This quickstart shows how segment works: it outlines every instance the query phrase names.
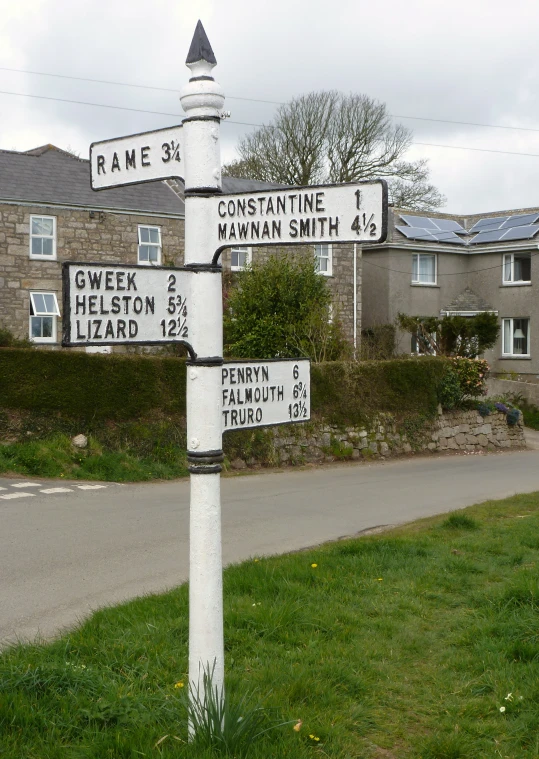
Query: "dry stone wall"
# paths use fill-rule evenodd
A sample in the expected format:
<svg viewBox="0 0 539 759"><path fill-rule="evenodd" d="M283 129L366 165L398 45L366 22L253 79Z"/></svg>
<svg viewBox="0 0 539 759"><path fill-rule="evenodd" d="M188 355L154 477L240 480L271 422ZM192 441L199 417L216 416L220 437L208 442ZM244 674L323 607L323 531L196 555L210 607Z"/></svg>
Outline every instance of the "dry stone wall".
<svg viewBox="0 0 539 759"><path fill-rule="evenodd" d="M295 465L305 463L320 463L343 460L380 459L414 453L467 452L482 452L525 447L522 419L514 426L510 426L504 413L496 411L483 418L475 411L441 412L433 419L427 420L419 418L399 424L391 414L379 414L368 428L353 427L341 428L317 422L269 428L266 433L270 436L271 463L278 465ZM233 468L242 468L259 463L254 456L244 461L240 456L232 461Z"/></svg>

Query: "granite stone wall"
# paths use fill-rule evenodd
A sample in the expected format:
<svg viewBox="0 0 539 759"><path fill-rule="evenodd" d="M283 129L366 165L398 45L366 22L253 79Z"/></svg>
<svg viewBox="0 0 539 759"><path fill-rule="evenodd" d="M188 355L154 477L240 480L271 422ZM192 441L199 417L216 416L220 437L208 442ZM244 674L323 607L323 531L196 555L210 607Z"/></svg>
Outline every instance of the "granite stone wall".
<svg viewBox="0 0 539 759"><path fill-rule="evenodd" d="M508 425L506 415L497 411L484 418L475 411L440 412L434 419L415 418L399 425L391 414L379 414L367 428L353 427L340 428L315 421L309 423L268 428L266 432L269 436L272 450L270 458L273 465L296 465L306 463L324 463L341 460L381 459L415 453L466 452L482 452L525 447L522 419L514 426ZM260 463L254 458L244 460L239 457L232 461L232 467L239 469Z"/></svg>
<svg viewBox="0 0 539 759"><path fill-rule="evenodd" d="M56 292L61 311L62 303L61 263L65 261L83 261L95 263L115 263L138 264L138 224L160 226L162 243L162 264L183 265L184 241L184 220L177 218L169 218L151 215L110 212L95 212L92 219L89 210L73 210L55 207L36 206L30 207L0 204L0 326L8 329L19 339L29 338L29 293L34 290ZM57 260L51 261L30 259L30 215L56 216L57 236ZM57 346L61 338L61 317L57 322Z"/></svg>

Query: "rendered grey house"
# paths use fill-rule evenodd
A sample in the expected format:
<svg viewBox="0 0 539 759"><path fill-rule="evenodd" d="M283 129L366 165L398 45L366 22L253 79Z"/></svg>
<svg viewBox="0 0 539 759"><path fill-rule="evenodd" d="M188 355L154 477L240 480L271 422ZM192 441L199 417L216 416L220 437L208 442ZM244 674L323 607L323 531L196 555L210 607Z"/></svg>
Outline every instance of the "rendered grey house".
<svg viewBox="0 0 539 759"><path fill-rule="evenodd" d="M539 268L534 260L539 248L539 209L532 208L496 213L459 216L440 213L421 214L390 208L388 237L386 243L363 248L363 328L394 322L399 312L418 316L472 315L481 311L494 311L500 319L501 331L497 346L485 355L493 371L539 375L539 280ZM401 333L399 337L399 351L413 352L414 346L409 334Z"/></svg>
<svg viewBox="0 0 539 759"><path fill-rule="evenodd" d="M49 145L25 152L0 150L0 326L9 329L17 338L27 338L45 347L56 348L60 344L62 297L61 265L63 261L114 262L129 264L182 264L184 245L184 202L175 190L162 181L95 192L91 191L89 162Z"/></svg>

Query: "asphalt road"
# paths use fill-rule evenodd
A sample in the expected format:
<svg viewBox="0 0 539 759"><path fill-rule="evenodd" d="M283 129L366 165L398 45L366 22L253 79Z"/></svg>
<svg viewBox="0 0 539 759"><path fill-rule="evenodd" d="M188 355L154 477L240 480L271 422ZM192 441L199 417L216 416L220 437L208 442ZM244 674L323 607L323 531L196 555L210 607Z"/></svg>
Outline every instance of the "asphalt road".
<svg viewBox="0 0 539 759"><path fill-rule="evenodd" d="M88 615L93 609L150 592L162 591L184 581L188 575L188 481L132 485L105 483L99 488L86 483L71 483L19 478L0 480L0 643L52 636ZM539 449L505 453L427 457L370 464L353 464L224 478L222 484L223 516L223 554L226 565L253 556L300 549L382 525L392 525L456 509L484 500L539 489Z"/></svg>

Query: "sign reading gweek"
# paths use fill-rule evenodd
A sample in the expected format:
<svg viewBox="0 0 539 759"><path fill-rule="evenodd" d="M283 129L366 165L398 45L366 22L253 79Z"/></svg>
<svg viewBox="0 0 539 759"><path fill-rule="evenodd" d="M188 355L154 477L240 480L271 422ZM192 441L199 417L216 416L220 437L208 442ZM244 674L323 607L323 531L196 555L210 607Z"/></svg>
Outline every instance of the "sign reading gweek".
<svg viewBox="0 0 539 759"><path fill-rule="evenodd" d="M90 150L91 188L97 190L158 180L182 177L182 125L150 132L132 135L110 140L91 143Z"/></svg>
<svg viewBox="0 0 539 759"><path fill-rule="evenodd" d="M310 420L310 361L306 359L290 359L284 360L250 361L225 361L222 367L222 432L235 429L282 424L293 422L302 422Z"/></svg>
<svg viewBox="0 0 539 759"><path fill-rule="evenodd" d="M387 235L387 183L383 180L374 180L369 182L301 187L291 187L287 189L214 196L210 200L213 204L212 246L217 250L232 246L324 243L383 242Z"/></svg>
<svg viewBox="0 0 539 759"><path fill-rule="evenodd" d="M63 263L63 333L62 346L91 346L127 344L155 344L177 342L189 345L190 328L189 315L189 279L191 272L178 268L146 266L126 266L115 264Z"/></svg>

